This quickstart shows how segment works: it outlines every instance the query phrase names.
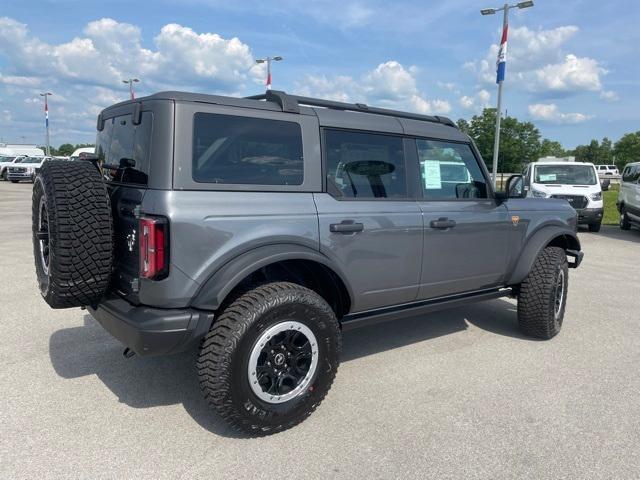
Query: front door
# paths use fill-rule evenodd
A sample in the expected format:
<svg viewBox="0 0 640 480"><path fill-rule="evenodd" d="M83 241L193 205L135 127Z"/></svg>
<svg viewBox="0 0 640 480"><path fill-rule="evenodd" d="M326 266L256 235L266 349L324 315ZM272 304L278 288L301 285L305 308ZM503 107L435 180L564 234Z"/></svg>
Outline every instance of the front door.
<svg viewBox="0 0 640 480"><path fill-rule="evenodd" d="M319 217L320 250L339 265L348 279L354 295L352 313L416 300L422 259L422 240L423 236L422 213L415 200L411 199L408 191L405 158L402 137L342 130L324 130L324 151L327 193L314 194Z"/></svg>
<svg viewBox="0 0 640 480"><path fill-rule="evenodd" d="M421 176L421 198L418 202L423 215L424 225L424 244L421 281L418 295L418 299L428 299L499 286L504 281L508 258L508 237L516 219L512 219L506 207L491 197L487 178L480 166L470 144L418 139L416 144Z"/></svg>

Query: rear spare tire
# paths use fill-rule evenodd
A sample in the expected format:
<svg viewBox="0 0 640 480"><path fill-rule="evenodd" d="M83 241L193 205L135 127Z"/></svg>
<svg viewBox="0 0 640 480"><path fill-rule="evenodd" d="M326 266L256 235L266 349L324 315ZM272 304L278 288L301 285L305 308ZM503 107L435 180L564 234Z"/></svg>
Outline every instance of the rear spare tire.
<svg viewBox="0 0 640 480"><path fill-rule="evenodd" d="M113 260L111 207L107 190L96 167L88 162L49 161L44 163L34 181L32 201L32 228L34 255L37 279L42 296L52 308L63 308L96 305L104 294L108 286Z"/></svg>

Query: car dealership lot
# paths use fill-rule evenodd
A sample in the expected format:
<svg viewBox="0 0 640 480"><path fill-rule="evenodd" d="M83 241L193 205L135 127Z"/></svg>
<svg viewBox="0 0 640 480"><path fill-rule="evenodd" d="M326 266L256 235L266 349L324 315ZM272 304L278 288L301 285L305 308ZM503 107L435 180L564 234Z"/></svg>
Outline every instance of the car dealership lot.
<svg viewBox="0 0 640 480"><path fill-rule="evenodd" d="M31 185L0 182L0 426L0 478L182 478L489 478L635 478L640 467L640 314L638 309L640 230L622 232L616 227L604 227L599 234L579 233L586 256L581 268L570 271L569 297L563 332L550 342L531 341L519 335L513 301L499 300L345 333L343 361L331 392L316 413L297 428L267 438L247 439L230 432L209 410L198 389L193 353L161 358L122 358L122 347L82 310L51 310L40 297L35 282L30 233Z"/></svg>

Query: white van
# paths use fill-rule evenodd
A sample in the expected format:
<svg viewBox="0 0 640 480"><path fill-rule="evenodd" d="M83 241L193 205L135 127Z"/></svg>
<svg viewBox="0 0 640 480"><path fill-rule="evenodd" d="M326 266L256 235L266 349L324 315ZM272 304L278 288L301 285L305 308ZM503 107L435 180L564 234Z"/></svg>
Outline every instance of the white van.
<svg viewBox="0 0 640 480"><path fill-rule="evenodd" d="M574 162L556 162L538 161L528 165L523 173L525 181L525 189L527 193L527 197L564 199L578 212L578 223L588 225L590 231L595 232L600 230L603 214L603 204L601 187L596 169L592 163Z"/></svg>
<svg viewBox="0 0 640 480"><path fill-rule="evenodd" d="M27 145L13 144L3 144L0 148L0 156L13 156L15 157L20 156L41 157L45 157L45 152L41 149L34 146Z"/></svg>

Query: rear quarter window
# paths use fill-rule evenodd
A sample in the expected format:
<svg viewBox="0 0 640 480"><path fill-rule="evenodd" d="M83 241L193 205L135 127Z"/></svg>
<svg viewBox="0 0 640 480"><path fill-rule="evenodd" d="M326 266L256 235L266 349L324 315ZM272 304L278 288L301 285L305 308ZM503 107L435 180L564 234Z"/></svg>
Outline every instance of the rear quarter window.
<svg viewBox="0 0 640 480"><path fill-rule="evenodd" d="M153 114L149 112L142 112L140 125L133 125L131 114L123 115L106 119L103 130L98 133L96 144L96 152L102 169L104 180L112 182L140 185L147 185L150 168L151 135L153 126Z"/></svg>
<svg viewBox="0 0 640 480"><path fill-rule="evenodd" d="M194 128L192 162L193 180L200 183L263 185L302 185L304 176L303 163L302 131L299 124L286 121L206 113L195 113L194 118Z"/></svg>

